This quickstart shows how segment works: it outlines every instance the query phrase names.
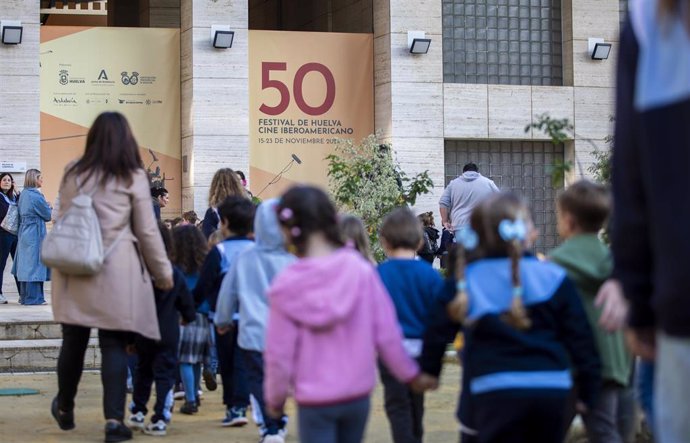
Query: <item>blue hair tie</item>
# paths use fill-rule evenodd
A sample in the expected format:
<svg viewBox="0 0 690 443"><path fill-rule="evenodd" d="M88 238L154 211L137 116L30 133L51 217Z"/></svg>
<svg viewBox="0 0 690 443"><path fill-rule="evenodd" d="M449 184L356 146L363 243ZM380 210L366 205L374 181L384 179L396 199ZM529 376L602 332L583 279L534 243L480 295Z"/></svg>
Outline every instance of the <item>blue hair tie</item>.
<svg viewBox="0 0 690 443"><path fill-rule="evenodd" d="M517 287L513 287L513 297L516 298L521 298L523 295L523 290L522 286L515 286Z"/></svg>
<svg viewBox="0 0 690 443"><path fill-rule="evenodd" d="M465 280L459 280L456 284L456 290L459 292L465 292L467 288L467 285Z"/></svg>
<svg viewBox="0 0 690 443"><path fill-rule="evenodd" d="M527 234L527 228L525 223L522 219L518 219L514 221L507 219L505 219L500 222L498 229L498 233L504 241L509 242L516 240L519 241L525 241Z"/></svg>
<svg viewBox="0 0 690 443"><path fill-rule="evenodd" d="M477 247L479 242L479 238L476 232L470 227L463 227L459 232L457 236L458 242L462 245L464 249L469 250L473 250Z"/></svg>

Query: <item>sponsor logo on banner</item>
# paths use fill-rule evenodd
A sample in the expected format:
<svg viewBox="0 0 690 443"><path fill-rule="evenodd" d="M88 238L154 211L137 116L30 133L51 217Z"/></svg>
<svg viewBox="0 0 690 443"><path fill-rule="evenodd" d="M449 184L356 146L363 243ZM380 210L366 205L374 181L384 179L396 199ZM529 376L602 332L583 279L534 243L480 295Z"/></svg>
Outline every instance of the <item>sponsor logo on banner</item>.
<svg viewBox="0 0 690 443"><path fill-rule="evenodd" d="M95 86L104 85L111 85L109 86L115 85L115 81L114 80L110 80L107 72L106 69L101 69L96 80L92 80L90 83Z"/></svg>
<svg viewBox="0 0 690 443"><path fill-rule="evenodd" d="M59 75L59 83L64 86L65 84L66 86L69 82L69 72L66 70L60 70Z"/></svg>
<svg viewBox="0 0 690 443"><path fill-rule="evenodd" d="M64 68L59 70L58 77L59 84L65 86L69 84L85 84L86 82L83 77L71 77L68 69ZM60 65L68 67L72 65Z"/></svg>
<svg viewBox="0 0 690 443"><path fill-rule="evenodd" d="M123 85L135 85L139 83L139 74L138 72L134 72L130 75L129 76L128 71L123 71L121 74L121 81Z"/></svg>
<svg viewBox="0 0 690 443"><path fill-rule="evenodd" d="M71 95L54 95L52 100L54 105L59 106L77 106L78 104L77 98Z"/></svg>

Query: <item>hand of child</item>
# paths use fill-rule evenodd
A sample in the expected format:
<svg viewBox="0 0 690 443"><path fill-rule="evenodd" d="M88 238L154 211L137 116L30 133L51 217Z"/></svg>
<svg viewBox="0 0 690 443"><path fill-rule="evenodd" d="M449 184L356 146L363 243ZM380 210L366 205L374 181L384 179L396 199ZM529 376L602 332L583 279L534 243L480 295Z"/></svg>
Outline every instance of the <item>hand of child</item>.
<svg viewBox="0 0 690 443"><path fill-rule="evenodd" d="M603 309L599 321L600 326L609 332L613 332L620 329L624 326L628 312L628 304L624 297L622 286L618 280L613 279L609 279L601 287L595 299L595 306Z"/></svg>
<svg viewBox="0 0 690 443"><path fill-rule="evenodd" d="M625 333L627 344L632 353L639 356L644 360L649 361L654 361L656 354L656 345L655 340L656 334L654 329L644 329L640 330L634 329L627 329Z"/></svg>
<svg viewBox="0 0 690 443"><path fill-rule="evenodd" d="M174 288L174 283L172 277L168 277L170 278L162 279L156 279L154 282L155 287L163 291L168 291Z"/></svg>
<svg viewBox="0 0 690 443"><path fill-rule="evenodd" d="M231 327L226 325L227 326L216 326L216 330L219 335L224 335L230 331Z"/></svg>
<svg viewBox="0 0 690 443"><path fill-rule="evenodd" d="M438 380L437 378L425 373L421 373L409 384L412 390L418 393L422 393L428 390L436 390L438 387Z"/></svg>

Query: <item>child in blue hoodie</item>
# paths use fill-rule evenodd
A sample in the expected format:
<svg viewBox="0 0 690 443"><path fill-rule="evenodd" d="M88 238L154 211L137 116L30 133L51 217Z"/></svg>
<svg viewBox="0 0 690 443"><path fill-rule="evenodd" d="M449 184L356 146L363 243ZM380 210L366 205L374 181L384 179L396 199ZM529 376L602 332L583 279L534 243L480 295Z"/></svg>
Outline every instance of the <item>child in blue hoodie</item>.
<svg viewBox="0 0 690 443"><path fill-rule="evenodd" d="M213 323L215 314L218 295L223 278L238 255L254 244L248 237L252 230L255 208L251 201L242 197L228 197L217 207L220 220L220 229L225 239L210 250L204 262L194 294L196 305L200 306L204 301L208 302L210 311L209 318ZM219 370L223 386L223 401L226 407L226 415L222 422L222 426L242 426L248 423L246 416L246 410L249 404L249 396L243 364L237 352L237 334L234 332L216 337L216 346L219 362Z"/></svg>
<svg viewBox="0 0 690 443"><path fill-rule="evenodd" d="M378 267L379 274L392 299L404 337L404 344L409 356L416 359L420 356L429 313L436 304L444 285L441 276L427 261L416 258L416 252L424 241L422 223L408 208L397 208L384 219L380 233L381 243L388 259ZM422 443L423 431L424 394L412 391L410 387L396 380L383 365L379 365L379 371L384 388L384 404L391 430L392 438L395 443Z"/></svg>
<svg viewBox="0 0 690 443"><path fill-rule="evenodd" d="M247 373L250 393L256 398L263 420L261 431L262 443L284 443L285 419L275 419L266 414L263 390L264 375L263 368L263 355L269 307L267 292L273 280L282 270L295 261L296 257L286 251L284 238L281 232L276 212L278 199L264 201L258 208L254 226L255 245L239 254L223 280L219 293L215 321L219 334L226 334L234 324L233 318L239 307L239 320L238 343Z"/></svg>

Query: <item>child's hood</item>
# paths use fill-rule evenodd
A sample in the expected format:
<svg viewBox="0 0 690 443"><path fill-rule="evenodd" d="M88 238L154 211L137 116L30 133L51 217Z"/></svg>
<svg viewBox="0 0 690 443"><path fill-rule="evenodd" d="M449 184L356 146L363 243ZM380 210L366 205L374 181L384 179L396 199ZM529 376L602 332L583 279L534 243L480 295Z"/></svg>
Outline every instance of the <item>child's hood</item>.
<svg viewBox="0 0 690 443"><path fill-rule="evenodd" d="M276 250L285 251L285 246L284 238L281 231L276 212L276 208L278 204L278 199L271 199L265 201L259 205L254 223L255 243L257 248L264 250Z"/></svg>
<svg viewBox="0 0 690 443"><path fill-rule="evenodd" d="M581 289L595 293L602 284L610 277L613 270L613 261L609 250L598 238L597 234L587 234L585 235L578 235L568 240L562 245L551 253L552 259L568 270L568 274Z"/></svg>
<svg viewBox="0 0 690 443"><path fill-rule="evenodd" d="M376 277L373 267L355 251L348 248L342 248L327 257L301 259L287 268L276 279L269 292L269 302L295 321L314 329L327 329L346 319L363 295L371 291L373 282L372 278Z"/></svg>

